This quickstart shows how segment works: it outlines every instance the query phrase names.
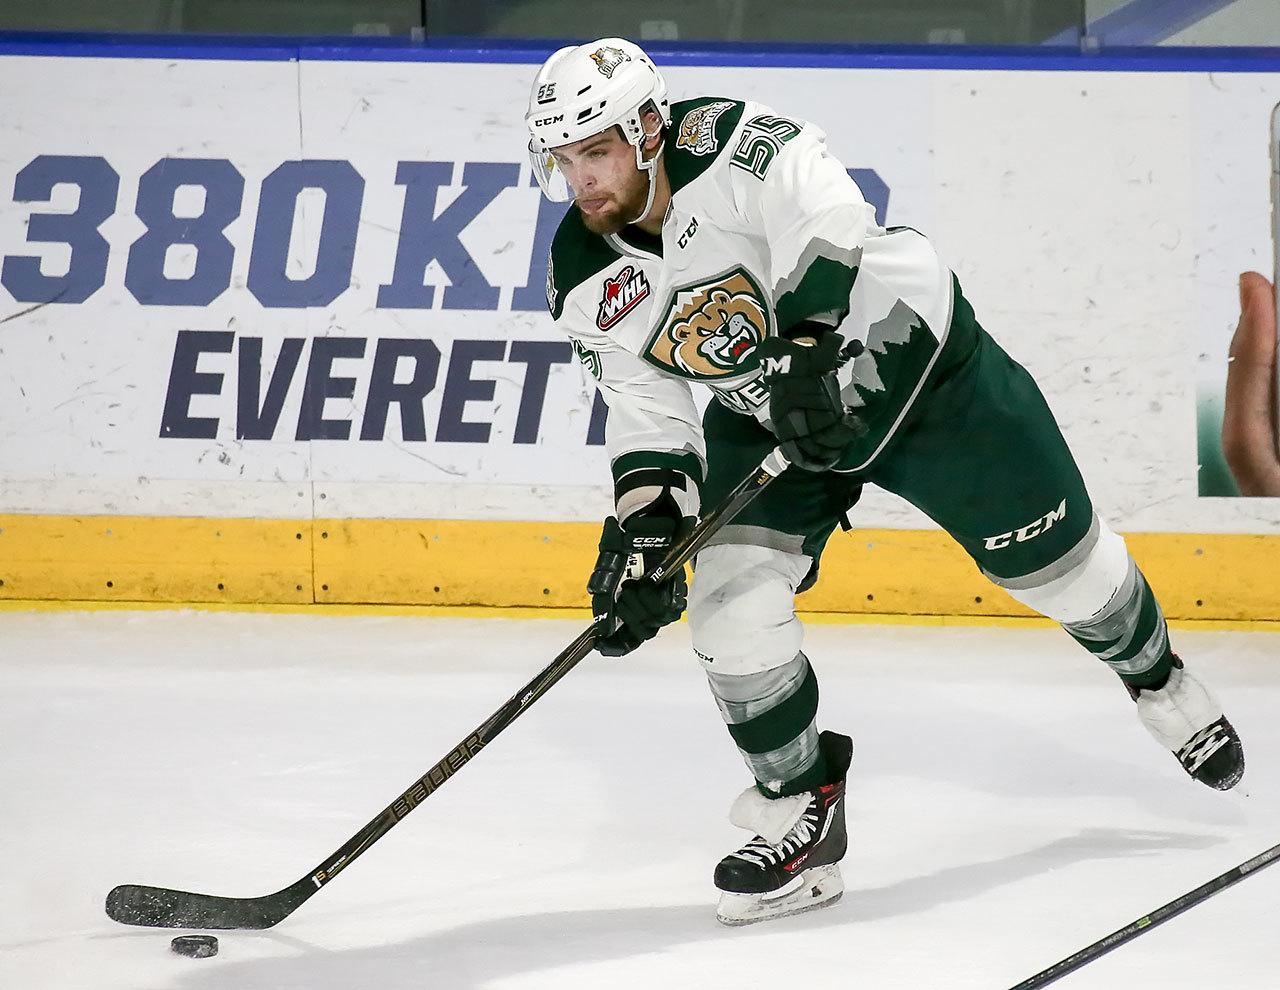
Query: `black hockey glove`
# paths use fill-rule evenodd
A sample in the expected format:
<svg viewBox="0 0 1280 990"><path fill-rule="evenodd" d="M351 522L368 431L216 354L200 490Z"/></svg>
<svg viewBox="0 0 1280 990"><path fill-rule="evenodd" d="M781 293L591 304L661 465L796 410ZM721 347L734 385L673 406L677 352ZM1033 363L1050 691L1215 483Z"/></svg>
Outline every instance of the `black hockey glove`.
<svg viewBox="0 0 1280 990"><path fill-rule="evenodd" d="M763 380L769 389L769 414L773 431L784 454L792 464L809 471L825 471L837 463L849 444L865 432L865 425L844 407L835 373L839 363L841 338L835 333L825 333L816 345L808 345L772 336L759 344L755 350L763 367Z"/></svg>
<svg viewBox="0 0 1280 990"><path fill-rule="evenodd" d="M685 609L687 602L687 583L683 569L659 585L637 579L654 568L672 545L691 530L695 522L692 518L679 519L666 515L633 516L623 528L612 515L605 521L599 547L599 554L588 584L594 617L604 617L603 628L610 631L596 639L596 648L605 656L623 656L655 636L661 627L677 620Z"/></svg>

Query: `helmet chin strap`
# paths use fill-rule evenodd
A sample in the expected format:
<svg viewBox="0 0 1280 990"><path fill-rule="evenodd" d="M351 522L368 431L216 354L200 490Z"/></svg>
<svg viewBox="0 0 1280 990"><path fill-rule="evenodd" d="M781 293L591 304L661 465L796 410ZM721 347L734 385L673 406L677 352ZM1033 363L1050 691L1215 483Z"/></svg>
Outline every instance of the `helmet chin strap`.
<svg viewBox="0 0 1280 990"><path fill-rule="evenodd" d="M646 162L643 158L643 141L660 134L660 129L650 134L645 132L644 139L636 146L636 156L638 169L647 173L648 179L648 190L645 204L639 215L627 223L632 224L637 224L647 216L653 205L657 192L656 173L657 166L661 158L665 142L660 142L655 151L653 158Z"/></svg>

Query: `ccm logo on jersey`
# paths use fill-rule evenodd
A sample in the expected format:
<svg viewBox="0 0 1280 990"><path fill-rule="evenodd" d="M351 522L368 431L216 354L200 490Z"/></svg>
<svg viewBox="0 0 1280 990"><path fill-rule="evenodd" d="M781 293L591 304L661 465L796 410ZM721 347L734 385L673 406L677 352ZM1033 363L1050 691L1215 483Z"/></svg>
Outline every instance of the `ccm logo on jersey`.
<svg viewBox="0 0 1280 990"><path fill-rule="evenodd" d="M1067 511L1065 498L1056 509L1052 510L1034 521L1013 531L985 538L984 547L988 550L997 550L1007 547L1014 542L1026 542L1048 531L1058 521L1064 519Z"/></svg>
<svg viewBox="0 0 1280 990"><path fill-rule="evenodd" d="M650 286L643 272L629 265L622 268L617 275L605 282L602 299L598 310L597 325L600 330L608 330L616 324L650 294Z"/></svg>
<svg viewBox="0 0 1280 990"><path fill-rule="evenodd" d="M688 244L698 229L698 222L696 217L692 217L688 226L684 232L678 239L678 247L682 250L686 248Z"/></svg>

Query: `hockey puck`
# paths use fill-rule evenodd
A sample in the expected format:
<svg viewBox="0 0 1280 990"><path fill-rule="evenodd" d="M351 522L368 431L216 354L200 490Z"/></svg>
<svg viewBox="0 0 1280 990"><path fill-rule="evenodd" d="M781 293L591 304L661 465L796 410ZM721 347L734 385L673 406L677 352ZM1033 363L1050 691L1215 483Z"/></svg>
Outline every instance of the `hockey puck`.
<svg viewBox="0 0 1280 990"><path fill-rule="evenodd" d="M211 957L217 954L219 948L217 936L208 935L185 935L173 938L171 942L171 950L178 954L194 958L204 958Z"/></svg>

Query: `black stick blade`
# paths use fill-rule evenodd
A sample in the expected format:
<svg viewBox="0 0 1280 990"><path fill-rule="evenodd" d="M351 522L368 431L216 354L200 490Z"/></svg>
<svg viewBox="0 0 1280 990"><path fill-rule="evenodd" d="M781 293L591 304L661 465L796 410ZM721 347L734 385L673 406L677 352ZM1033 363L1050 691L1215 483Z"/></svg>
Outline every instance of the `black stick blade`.
<svg viewBox="0 0 1280 990"><path fill-rule="evenodd" d="M311 892L291 887L277 893L255 898L223 897L142 885L122 885L110 890L106 900L106 913L111 919L124 924L158 928L231 929L261 930L272 927L289 915Z"/></svg>

